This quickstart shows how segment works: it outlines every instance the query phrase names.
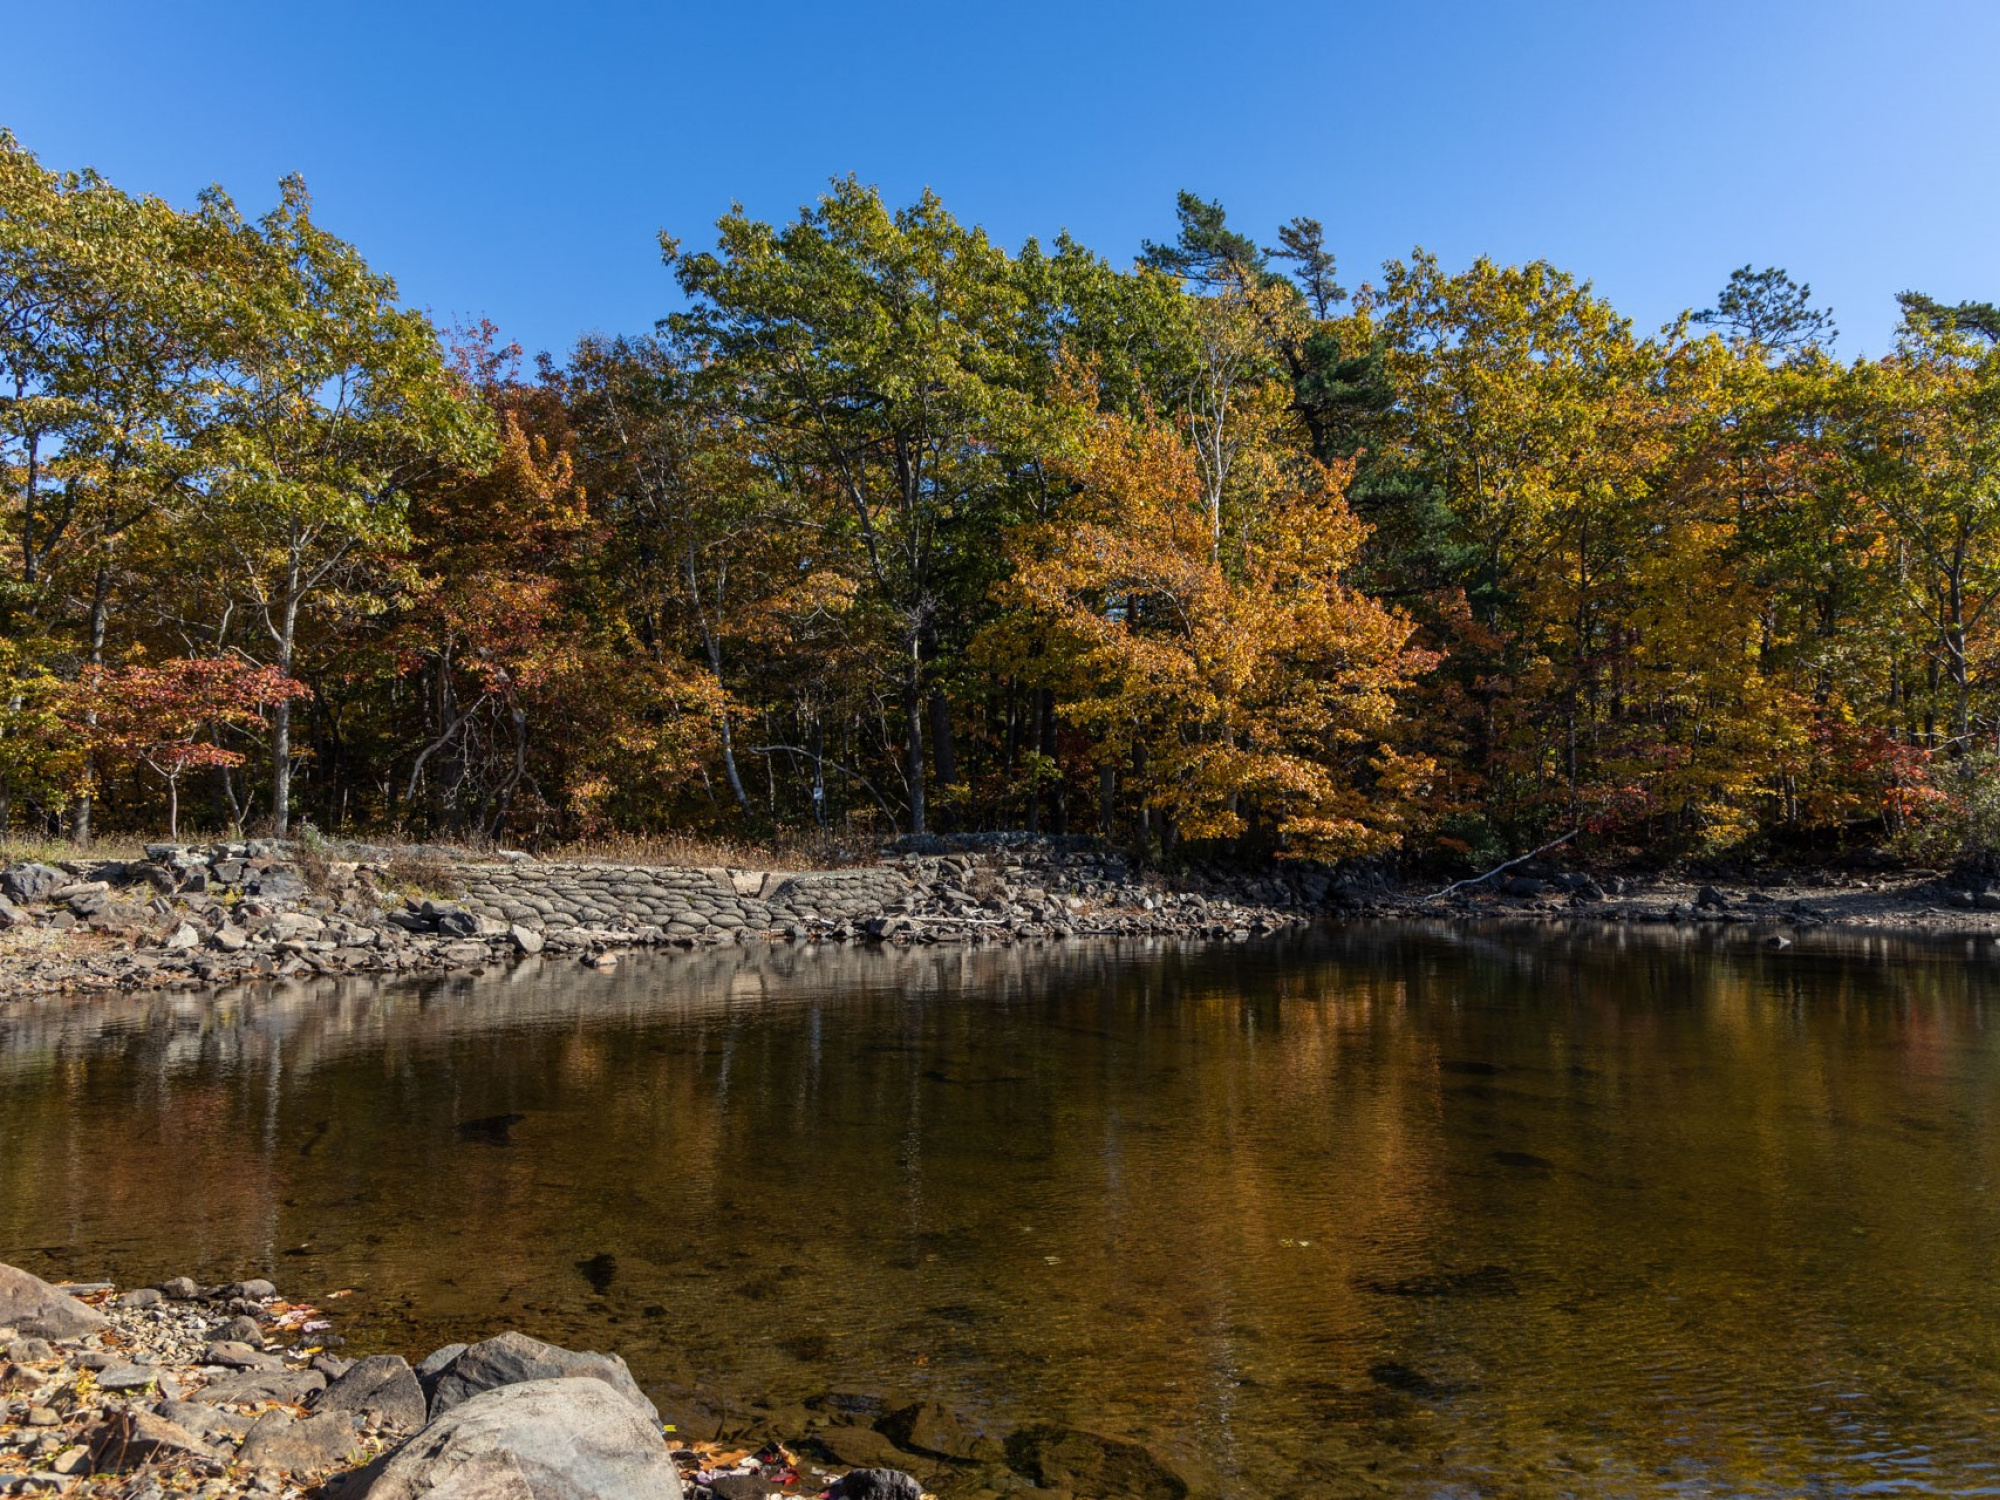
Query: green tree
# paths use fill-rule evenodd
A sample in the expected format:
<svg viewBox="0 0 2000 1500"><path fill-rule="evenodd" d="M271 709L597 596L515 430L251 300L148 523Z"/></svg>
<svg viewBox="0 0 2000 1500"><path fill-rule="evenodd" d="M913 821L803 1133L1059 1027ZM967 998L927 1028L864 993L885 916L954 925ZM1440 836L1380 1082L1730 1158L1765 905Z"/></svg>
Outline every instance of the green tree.
<svg viewBox="0 0 2000 1500"><path fill-rule="evenodd" d="M278 207L254 224L236 223L229 311L229 377L216 398L216 475L201 497L208 540L233 562L273 665L284 677L295 678L301 614L316 593L344 587L356 592L366 571L397 552L406 540L408 488L421 477L445 466L480 468L492 451L492 424L446 367L435 331L421 314L398 307L392 281L367 267L358 252L314 223L304 183L288 177ZM272 819L281 836L289 826L293 764L292 708L287 698L272 709Z"/></svg>
<svg viewBox="0 0 2000 1500"><path fill-rule="evenodd" d="M876 192L849 177L782 230L735 211L720 221L717 251L684 256L670 239L662 245L694 307L670 323L743 386L746 411L770 460L793 484L829 540L842 539L884 637L885 673L902 714L902 772L911 831L928 827L927 698L936 672L931 653L941 614L955 605L942 590L956 552L991 542L993 518L1010 478L1001 455L1025 408L1019 382L1019 334L1024 302L1009 256L978 230L960 226L932 193L893 213Z"/></svg>

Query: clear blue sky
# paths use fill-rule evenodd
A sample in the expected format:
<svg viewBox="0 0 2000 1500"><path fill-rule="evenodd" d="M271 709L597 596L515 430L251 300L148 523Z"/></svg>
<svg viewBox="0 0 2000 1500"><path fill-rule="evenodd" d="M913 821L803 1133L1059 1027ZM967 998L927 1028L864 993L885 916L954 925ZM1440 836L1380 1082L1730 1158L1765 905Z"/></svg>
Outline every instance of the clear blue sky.
<svg viewBox="0 0 2000 1500"><path fill-rule="evenodd" d="M122 186L183 202L212 180L260 212L285 171L305 174L321 217L439 318L489 316L530 348L564 348L580 331L641 331L675 302L653 242L661 227L697 243L734 198L764 217L787 217L831 176L852 171L900 202L927 185L1008 244L1065 227L1119 263L1170 228L1176 188L1223 199L1233 222L1268 241L1278 221L1303 212L1323 219L1350 283L1418 243L1458 266L1482 251L1508 261L1543 256L1586 276L1645 327L1706 302L1736 264L1783 264L1836 309L1846 353L1881 351L1900 289L2000 300L2000 0L1600 0L1587 4L1380 0L1376 3L925 4L456 0L200 3L195 0L17 0L6 22L0 120L52 166L95 165Z"/></svg>

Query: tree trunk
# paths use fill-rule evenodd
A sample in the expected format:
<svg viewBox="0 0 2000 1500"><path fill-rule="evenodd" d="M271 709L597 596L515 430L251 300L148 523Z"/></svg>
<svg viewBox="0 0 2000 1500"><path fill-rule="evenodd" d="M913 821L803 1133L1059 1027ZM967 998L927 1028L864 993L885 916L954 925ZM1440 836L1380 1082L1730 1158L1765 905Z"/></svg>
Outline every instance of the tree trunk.
<svg viewBox="0 0 2000 1500"><path fill-rule="evenodd" d="M100 563L94 583L89 620L89 662L93 669L102 669L107 633L110 578L108 565ZM86 780L84 792L78 798L71 826L71 840L80 845L88 845L93 835L94 807L93 802L94 768L92 764ZM85 715L86 726L93 729L97 723L97 712L93 707Z"/></svg>
<svg viewBox="0 0 2000 1500"><path fill-rule="evenodd" d="M728 784L741 813L747 818L749 811L747 795L740 774L733 747L733 736L729 714L725 708L720 717L723 761Z"/></svg>
<svg viewBox="0 0 2000 1500"><path fill-rule="evenodd" d="M936 778L945 786L958 780L949 700L945 693L933 690L929 700L931 749Z"/></svg>
<svg viewBox="0 0 2000 1500"><path fill-rule="evenodd" d="M274 707L272 746L273 829L275 837L282 839L289 835L289 802L291 791L291 698L282 694ZM298 601L296 586L288 588L278 643L278 668L289 679L293 668Z"/></svg>
<svg viewBox="0 0 2000 1500"><path fill-rule="evenodd" d="M1038 748L1047 761L1053 776L1048 785L1050 808L1050 831L1059 838L1067 833L1067 813L1065 791L1058 756L1058 728L1054 690L1045 688L1039 691L1039 707L1040 739Z"/></svg>
<svg viewBox="0 0 2000 1500"><path fill-rule="evenodd" d="M927 833L926 763L923 718L924 699L919 639L913 634L909 641L904 698L907 740L907 765L911 834Z"/></svg>

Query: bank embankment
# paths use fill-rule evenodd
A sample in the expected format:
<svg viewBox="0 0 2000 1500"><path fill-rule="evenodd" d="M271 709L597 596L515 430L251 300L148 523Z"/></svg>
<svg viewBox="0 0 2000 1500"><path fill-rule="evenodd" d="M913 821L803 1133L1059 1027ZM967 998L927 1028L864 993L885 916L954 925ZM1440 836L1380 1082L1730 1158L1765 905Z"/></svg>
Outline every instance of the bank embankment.
<svg viewBox="0 0 2000 1500"><path fill-rule="evenodd" d="M0 873L0 998L92 990L192 989L263 980L475 970L544 952L611 967L622 949L768 943L1005 944L1154 936L1243 941L1322 917L1400 917L1468 921L1674 924L1755 927L1780 946L1797 930L1841 925L1911 932L2000 932L2000 891L1925 871L1857 874L1817 870L1708 881L1657 875L1613 876L1533 865L1446 892L1313 865L1147 871L1108 849L1020 838L955 849L942 843L838 869L788 871L467 857L446 851L250 842L148 846L143 859L18 864Z"/></svg>

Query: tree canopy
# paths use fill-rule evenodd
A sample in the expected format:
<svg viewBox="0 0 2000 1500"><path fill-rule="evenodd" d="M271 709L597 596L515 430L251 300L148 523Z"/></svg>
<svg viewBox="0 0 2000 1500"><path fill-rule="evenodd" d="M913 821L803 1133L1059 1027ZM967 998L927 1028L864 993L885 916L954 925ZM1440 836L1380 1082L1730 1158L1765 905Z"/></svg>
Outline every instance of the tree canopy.
<svg viewBox="0 0 2000 1500"><path fill-rule="evenodd" d="M1644 331L1574 273L1544 262L1447 266L1421 248L1364 278L1339 271L1326 222L1304 213L1255 235L1195 192L1163 206L1163 235L1122 265L1063 236L1004 247L928 193L900 209L849 177L783 224L728 212L707 244L661 239L680 306L650 331L593 337L527 365L491 326L440 331L315 215L296 179L255 219L215 189L183 209L47 166L0 136L0 479L7 501L0 620L0 827L340 827L527 841L693 827L747 834L1019 827L1284 856L1481 858L1573 828L1605 850L1674 852L1890 841L1930 858L2000 840L1983 788L2000 746L2000 322L1993 303L1904 292L1897 345L1879 358L1839 361L1832 315L1785 269L1739 267L1701 310Z"/></svg>

